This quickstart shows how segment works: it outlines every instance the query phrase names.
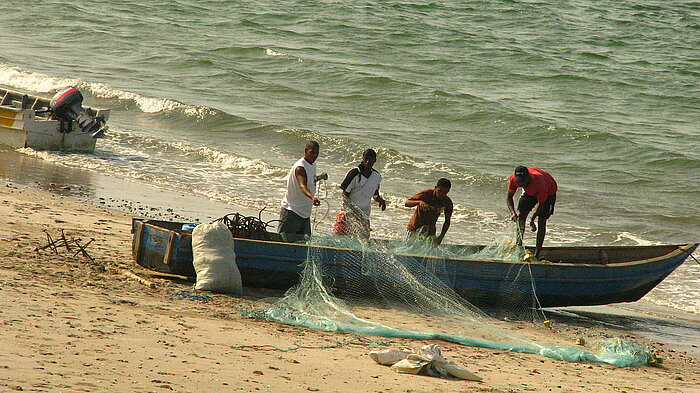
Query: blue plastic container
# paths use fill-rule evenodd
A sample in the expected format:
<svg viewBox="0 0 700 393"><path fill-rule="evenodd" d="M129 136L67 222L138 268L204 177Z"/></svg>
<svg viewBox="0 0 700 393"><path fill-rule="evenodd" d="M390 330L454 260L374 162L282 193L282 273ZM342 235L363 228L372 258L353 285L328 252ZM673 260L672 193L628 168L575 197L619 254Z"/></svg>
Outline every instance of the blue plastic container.
<svg viewBox="0 0 700 393"><path fill-rule="evenodd" d="M198 224L183 224L182 226L182 230L185 231L192 232L197 225Z"/></svg>

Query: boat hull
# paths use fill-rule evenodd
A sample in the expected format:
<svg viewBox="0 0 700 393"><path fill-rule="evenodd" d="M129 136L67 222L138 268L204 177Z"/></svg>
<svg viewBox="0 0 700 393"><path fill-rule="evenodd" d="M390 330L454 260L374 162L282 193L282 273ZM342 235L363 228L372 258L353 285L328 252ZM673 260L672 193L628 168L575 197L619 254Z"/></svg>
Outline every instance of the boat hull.
<svg viewBox="0 0 700 393"><path fill-rule="evenodd" d="M458 258L447 259L415 255L396 255L397 261L410 271L420 272L439 262L444 267L437 277L465 299L479 306L519 305L547 307L597 305L635 301L641 298L678 267L698 245L683 245L618 247L554 247L542 249L542 256L557 262L538 262L528 263ZM297 283L310 247L323 262L324 274L333 278L333 291L344 292L351 283L365 289L364 295L373 296L377 281L387 287L401 287L401 278L377 272L359 271L360 267L346 261L372 258L374 254L344 248L311 246L300 244L235 238L236 261L245 286L286 289ZM191 233L180 229L183 223L133 219L133 257L139 265L161 272L195 277L192 261ZM559 257L571 255L571 263ZM629 259L640 255L647 255L642 259ZM586 255L592 260L587 262Z"/></svg>

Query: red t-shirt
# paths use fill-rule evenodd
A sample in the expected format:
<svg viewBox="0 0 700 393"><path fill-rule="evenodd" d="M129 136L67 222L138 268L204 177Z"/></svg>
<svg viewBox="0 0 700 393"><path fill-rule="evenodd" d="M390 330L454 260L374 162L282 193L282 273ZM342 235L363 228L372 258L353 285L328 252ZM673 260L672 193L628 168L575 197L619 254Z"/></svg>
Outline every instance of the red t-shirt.
<svg viewBox="0 0 700 393"><path fill-rule="evenodd" d="M435 195L433 187L429 189L425 189L408 199L411 200L419 200L428 204L431 208L426 209L416 206L413 214L407 226L407 231L415 231L425 225L435 225L440 214L444 210L452 211L453 204L450 198L446 196L442 199L438 199Z"/></svg>
<svg viewBox="0 0 700 393"><path fill-rule="evenodd" d="M527 169L531 179L530 183L527 187L523 187L525 193L528 195L537 197L538 203L543 203L550 196L556 194L557 190L557 183L551 175L545 171L537 168L532 167ZM520 186L515 182L515 178L514 174L510 176L508 183L508 193L514 193Z"/></svg>

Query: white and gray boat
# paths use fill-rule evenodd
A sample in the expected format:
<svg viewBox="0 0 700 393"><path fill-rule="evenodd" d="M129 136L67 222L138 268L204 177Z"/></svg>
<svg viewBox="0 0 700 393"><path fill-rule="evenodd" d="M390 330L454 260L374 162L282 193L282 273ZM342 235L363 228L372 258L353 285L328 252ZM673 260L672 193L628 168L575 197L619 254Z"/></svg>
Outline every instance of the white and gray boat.
<svg viewBox="0 0 700 393"><path fill-rule="evenodd" d="M70 88L60 91L51 99L11 90L0 88L0 143L15 148L23 148L28 147L41 150L55 150L89 152L94 151L97 139L103 137L107 128L106 124L109 114L109 109L95 109L82 106L83 96L76 88Z"/></svg>

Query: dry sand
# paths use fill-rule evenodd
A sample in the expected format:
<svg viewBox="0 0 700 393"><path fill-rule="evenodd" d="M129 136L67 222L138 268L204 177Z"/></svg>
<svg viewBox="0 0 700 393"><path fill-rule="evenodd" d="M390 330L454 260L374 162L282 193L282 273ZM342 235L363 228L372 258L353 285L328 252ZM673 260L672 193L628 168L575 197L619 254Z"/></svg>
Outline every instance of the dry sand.
<svg viewBox="0 0 700 393"><path fill-rule="evenodd" d="M263 308L266 292L248 290L244 297L193 292L190 282L163 277L137 267L131 258L130 215L50 193L0 182L0 252L5 257L0 260L0 391L89 392L225 392L229 391L314 392L629 392L700 392L700 360L665 348L662 344L634 338L649 345L664 362L660 367L620 368L597 364L568 363L541 357L437 342L447 359L483 377L482 383L393 373L388 367L373 363L367 355L373 349L419 348L427 342L329 333L246 319L238 315L237 307ZM576 336L605 337L632 334L595 327L585 329L568 327L547 334L558 335L554 341L572 343ZM80 238L80 245L92 240L86 250L93 260L72 249L34 251L48 244L47 235L60 238L62 228L67 239ZM153 288L127 275L128 270L154 283ZM172 296L180 292L209 296L204 299Z"/></svg>

